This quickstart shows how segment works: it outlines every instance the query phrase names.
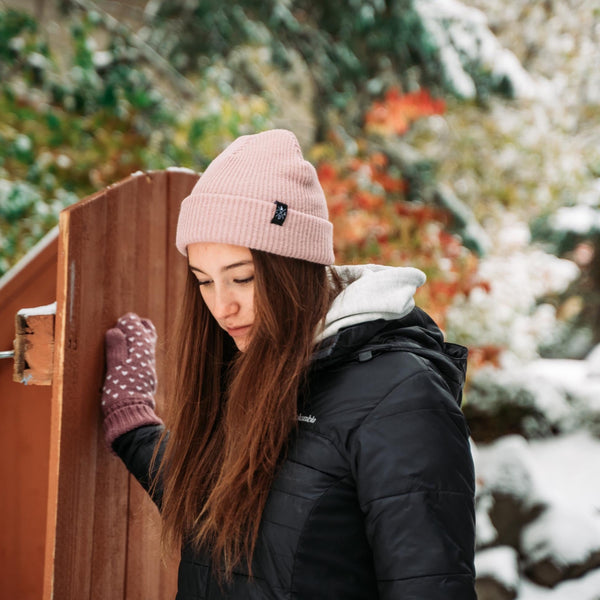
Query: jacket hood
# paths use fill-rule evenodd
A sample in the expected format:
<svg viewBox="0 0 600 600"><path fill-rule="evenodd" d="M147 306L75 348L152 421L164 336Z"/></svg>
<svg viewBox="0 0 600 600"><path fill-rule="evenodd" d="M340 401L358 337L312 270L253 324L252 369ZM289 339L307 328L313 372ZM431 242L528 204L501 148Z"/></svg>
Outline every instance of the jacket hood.
<svg viewBox="0 0 600 600"><path fill-rule="evenodd" d="M441 374L459 405L461 401L467 366L467 349L459 345L445 342L443 334L434 321L422 310L415 307L413 295L417 287L424 283L426 277L419 269L384 267L376 265L365 266L336 267L342 278L351 282L332 304L314 356L313 369L318 370L354 361L364 362L383 352L398 351L407 351L425 358Z"/></svg>
<svg viewBox="0 0 600 600"><path fill-rule="evenodd" d="M392 320L400 318L408 314L415 307L414 296L416 289L425 283L426 277L422 271L409 267L396 267L368 264L364 265L332 266L332 268L346 284L345 289L335 298L327 315L324 327L316 340L318 342L334 335L343 328L360 323L377 319Z"/></svg>

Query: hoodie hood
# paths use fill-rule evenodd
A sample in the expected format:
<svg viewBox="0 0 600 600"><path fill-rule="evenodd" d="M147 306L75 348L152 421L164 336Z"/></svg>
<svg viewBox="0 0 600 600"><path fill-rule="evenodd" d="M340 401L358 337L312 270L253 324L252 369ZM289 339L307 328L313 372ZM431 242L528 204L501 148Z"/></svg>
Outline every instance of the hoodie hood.
<svg viewBox="0 0 600 600"><path fill-rule="evenodd" d="M365 265L332 266L332 268L347 285L343 291L335 298L326 317L324 328L316 338L317 343L337 333L342 329L362 322L380 319L393 320L404 317L415 307L414 296L416 289L425 283L426 277L422 271L409 267L396 267L369 264Z"/></svg>
<svg viewBox="0 0 600 600"><path fill-rule="evenodd" d="M444 378L456 401L460 406L467 365L467 349L459 345L445 342L443 334L437 325L423 310L416 308L413 295L417 287L424 283L425 275L417 269L367 265L363 266L335 267L343 279L350 282L343 292L335 299L327 316L325 325L318 339L320 343L313 357L313 369L318 370L338 366L352 361L364 362L384 352L399 351L410 352L426 359Z"/></svg>

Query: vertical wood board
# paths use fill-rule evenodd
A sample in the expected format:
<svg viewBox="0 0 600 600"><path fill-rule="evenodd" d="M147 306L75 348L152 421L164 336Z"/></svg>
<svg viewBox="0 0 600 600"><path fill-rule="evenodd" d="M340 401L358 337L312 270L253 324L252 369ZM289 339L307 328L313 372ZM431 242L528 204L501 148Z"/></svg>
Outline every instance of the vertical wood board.
<svg viewBox="0 0 600 600"><path fill-rule="evenodd" d="M0 477L4 490L0 497L0 596L22 600L38 600L42 597L48 487L51 387L26 386L13 381L13 359L0 360ZM56 296L56 263L58 230L52 230L12 269L0 279L0 350L11 350L15 334L15 316L19 309L44 305L53 302Z"/></svg>
<svg viewBox="0 0 600 600"><path fill-rule="evenodd" d="M152 319L162 341L169 326L174 290L173 281L181 281L185 271L185 258L173 255L169 246L174 237L174 214L178 213L180 202L197 180L197 176L179 172L157 172L132 177L63 211L60 224L56 334L51 450L50 499L48 532L54 538L48 540L46 558L45 599L120 598L154 600L173 597L175 580L172 563L166 568L161 566L159 542L159 518L155 507L137 483L130 478L121 462L105 447L101 423L100 397L104 373L104 334L123 313L131 311ZM161 343L157 355L159 379L163 371ZM156 400L160 410L163 401L160 397Z"/></svg>

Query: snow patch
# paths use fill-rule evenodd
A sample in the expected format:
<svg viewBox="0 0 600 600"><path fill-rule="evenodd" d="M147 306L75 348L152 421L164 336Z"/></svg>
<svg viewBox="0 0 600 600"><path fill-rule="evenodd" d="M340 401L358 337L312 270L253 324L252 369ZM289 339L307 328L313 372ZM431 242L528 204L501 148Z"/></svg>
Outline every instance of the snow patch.
<svg viewBox="0 0 600 600"><path fill-rule="evenodd" d="M483 578L488 577L498 581L508 590L515 591L519 588L519 583L520 579L519 574L517 558L517 552L512 547L506 546L499 546L478 552L475 559L475 568L478 578Z"/></svg>
<svg viewBox="0 0 600 600"><path fill-rule="evenodd" d="M600 515L591 513L583 513L568 507L554 505L549 507L535 520L524 528L521 539L521 552L527 556L528 562L535 562L545 559L550 559L554 565L567 566L585 562L591 555L600 551Z"/></svg>
<svg viewBox="0 0 600 600"><path fill-rule="evenodd" d="M536 479L534 465L528 443L523 437L516 435L505 436L486 446L478 445L478 452L475 466L478 477L482 482L482 489L500 491L508 495L521 499L529 506L544 500Z"/></svg>
<svg viewBox="0 0 600 600"><path fill-rule="evenodd" d="M537 349L540 342L549 341L556 332L556 310L549 304L538 304L538 298L563 292L581 273L574 261L559 258L534 247L521 247L528 240L523 228L516 225L498 236L492 243L496 253L482 259L479 264L478 279L485 287L475 287L468 296L457 295L447 313L447 334L449 338L466 345L504 347L515 356L517 364L537 358Z"/></svg>
<svg viewBox="0 0 600 600"><path fill-rule="evenodd" d="M535 585L523 579L517 600L598 600L600 587L600 569L597 569L576 580L568 581L558 585L554 589L550 590Z"/></svg>
<svg viewBox="0 0 600 600"><path fill-rule="evenodd" d="M574 511L580 511L586 513L600 512L600 478L597 474L600 463L600 440L586 431L579 431L551 438L529 441L529 459L541 494L555 505L568 506Z"/></svg>
<svg viewBox="0 0 600 600"><path fill-rule="evenodd" d="M583 409L586 407L592 411L596 410L600 411L600 375L600 350L598 345L586 360L564 359L539 359L532 362L522 369L524 373L529 373L532 378L546 381L556 388L562 390L571 397L571 402Z"/></svg>
<svg viewBox="0 0 600 600"><path fill-rule="evenodd" d="M476 538L477 546L487 547L493 544L497 539L498 533L491 520L490 513L493 507L493 497L489 494L483 494L478 499L476 505Z"/></svg>
<svg viewBox="0 0 600 600"><path fill-rule="evenodd" d="M559 208L551 217L550 223L553 228L560 231L567 231L582 235L590 234L594 230L600 230L600 210L594 208L585 204L581 204L576 206Z"/></svg>
<svg viewBox="0 0 600 600"><path fill-rule="evenodd" d="M19 310L17 314L26 317L45 315L56 314L57 303L55 302L47 305L31 308L24 308Z"/></svg>
<svg viewBox="0 0 600 600"><path fill-rule="evenodd" d="M525 98L531 98L538 95L537 85L512 52L502 47L488 27L486 15L478 9L464 5L456 0L415 0L414 7L421 17L423 25L433 39L438 49L448 85L461 97L469 99L476 97L476 87L468 69L482 69L491 73L493 80L497 83L507 79L515 96Z"/></svg>
<svg viewBox="0 0 600 600"><path fill-rule="evenodd" d="M194 175L198 175L201 174L189 168L172 166L165 169L169 172L173 172L186 173Z"/></svg>

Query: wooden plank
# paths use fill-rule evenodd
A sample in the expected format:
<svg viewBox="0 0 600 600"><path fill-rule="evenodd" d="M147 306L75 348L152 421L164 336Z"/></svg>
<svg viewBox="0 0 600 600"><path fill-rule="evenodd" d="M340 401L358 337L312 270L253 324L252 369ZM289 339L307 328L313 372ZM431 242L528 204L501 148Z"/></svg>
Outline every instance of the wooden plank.
<svg viewBox="0 0 600 600"><path fill-rule="evenodd" d="M128 521L128 507L129 501L128 476L122 464L106 447L101 426L100 396L98 392L94 398L98 417L96 453L98 467L96 484L99 490L94 508L93 551L90 598L100 600L104 598L125 598L126 559L127 539L129 534ZM138 224L134 201L138 191L138 178L132 178L108 189L103 200L106 209L103 222L103 240L105 252L102 259L105 266L98 278L97 293L102 303L99 327L94 328L100 340L101 351L98 359L101 365L100 386L102 385L104 372L104 335L106 330L114 325L133 295L135 288L134 274L135 234Z"/></svg>
<svg viewBox="0 0 600 600"><path fill-rule="evenodd" d="M173 322L187 267L185 259L175 250L175 232L180 203L189 192L197 180L197 175L179 172L162 173L160 180L154 172L152 191L140 195L151 208L139 207L138 214L148 215L148 228L154 233L146 237L156 243L149 251L151 262L147 293L148 311L139 313L150 315L157 329L158 336L157 353L157 373L158 377L157 410L159 415L166 409L163 385L165 374L164 352L167 345L168 332ZM130 534L128 540L127 598L155 600L174 597L176 589L176 570L178 557L161 556L159 552L160 532L160 520L157 510L137 483L132 480L130 491ZM148 269L148 265L138 265L138 269ZM139 240L138 247L143 248L144 240Z"/></svg>
<svg viewBox="0 0 600 600"><path fill-rule="evenodd" d="M25 308L20 309L15 317L14 364L13 381L29 385L51 385L53 372L54 328L56 304L52 303L41 307Z"/></svg>
<svg viewBox="0 0 600 600"><path fill-rule="evenodd" d="M42 595L46 524L46 503L48 492L48 479L51 388L27 386L12 382L13 360L1 360L0 366L0 480L8 493L0 494L0 586L2 597L24 600L38 600ZM56 297L56 260L58 229L51 232L38 244L12 269L0 279L0 350L11 349L15 333L15 315L20 308L51 303Z"/></svg>
<svg viewBox="0 0 600 600"><path fill-rule="evenodd" d="M157 402L159 415L164 408L164 394L160 384L164 375L163 348L185 276L186 261L174 248L176 222L180 203L198 178L195 174L158 172L132 177L64 211L61 215L58 260L58 283L51 437L49 507L44 598L160 600L174 596L176 585L175 559L161 561L159 514L143 490L127 473L120 461L105 448L101 427L100 394L104 372L104 333L125 312L132 311L151 319L157 327L159 342L157 353L159 384Z"/></svg>
<svg viewBox="0 0 600 600"><path fill-rule="evenodd" d="M138 179L138 191L135 208L138 219L136 230L135 280L136 284L132 305L141 317L150 317L157 329L158 338L157 349L157 381L162 382L163 366L162 341L164 337L164 290L167 284L165 255L167 202L166 173L162 172ZM126 599L159 600L159 584L162 566L160 556L160 520L157 509L145 492L134 479L130 478L129 526L126 595ZM157 407L162 403L157 394ZM175 596L174 589L170 595Z"/></svg>
<svg viewBox="0 0 600 600"><path fill-rule="evenodd" d="M168 269L167 276L170 286L166 291L167 322L173 323L178 305L178 296L184 288L187 270L187 261L178 251L175 245L176 239L176 230L181 202L191 191L200 175L190 172L176 172L169 172L168 192L169 204L167 252L167 259Z"/></svg>
<svg viewBox="0 0 600 600"><path fill-rule="evenodd" d="M102 323L102 279L105 262L104 246L105 240L106 205L104 195L100 195L97 202L89 201L74 205L61 213L59 245L55 365L54 372L55 379L52 409L50 493L55 494L54 517L54 529L49 522L49 534L54 536L54 546L48 548L47 557L52 574L49 591L45 588L46 598L89 598L92 583L91 570L93 555L93 532L96 495L96 472L102 473L102 465L96 465L96 452L98 433L98 392L101 382L103 364L101 331ZM105 495L106 491L100 484L99 491Z"/></svg>
<svg viewBox="0 0 600 600"><path fill-rule="evenodd" d="M151 319L156 325L160 340L157 354L159 383L164 373L163 344L173 316L174 302L185 276L185 259L174 250L175 226L180 203L198 178L194 174L162 172L132 177L66 210L61 214L58 265L58 284L52 422L49 517L44 594L45 600L56 598L95 598L156 600L175 596L175 560L161 561L159 516L155 507L137 483L130 478L120 461L104 447L99 401L104 372L104 333L125 312L132 311ZM160 383L157 399L159 413L165 407Z"/></svg>
<svg viewBox="0 0 600 600"><path fill-rule="evenodd" d="M198 179L198 174L189 172L169 171L168 176L167 191L168 203L166 247L165 252L166 258L167 280L168 284L163 291L164 303L164 319L165 323L164 342L167 347L169 342L169 332L172 331L184 286L187 272L187 260L177 250L175 245L176 237L176 228L181 202L191 191ZM161 573L160 585L158 598L163 599L172 598L176 589L176 581L178 557L169 557ZM168 399L158 395L159 410L165 410ZM162 373L166 372L163 366Z"/></svg>

